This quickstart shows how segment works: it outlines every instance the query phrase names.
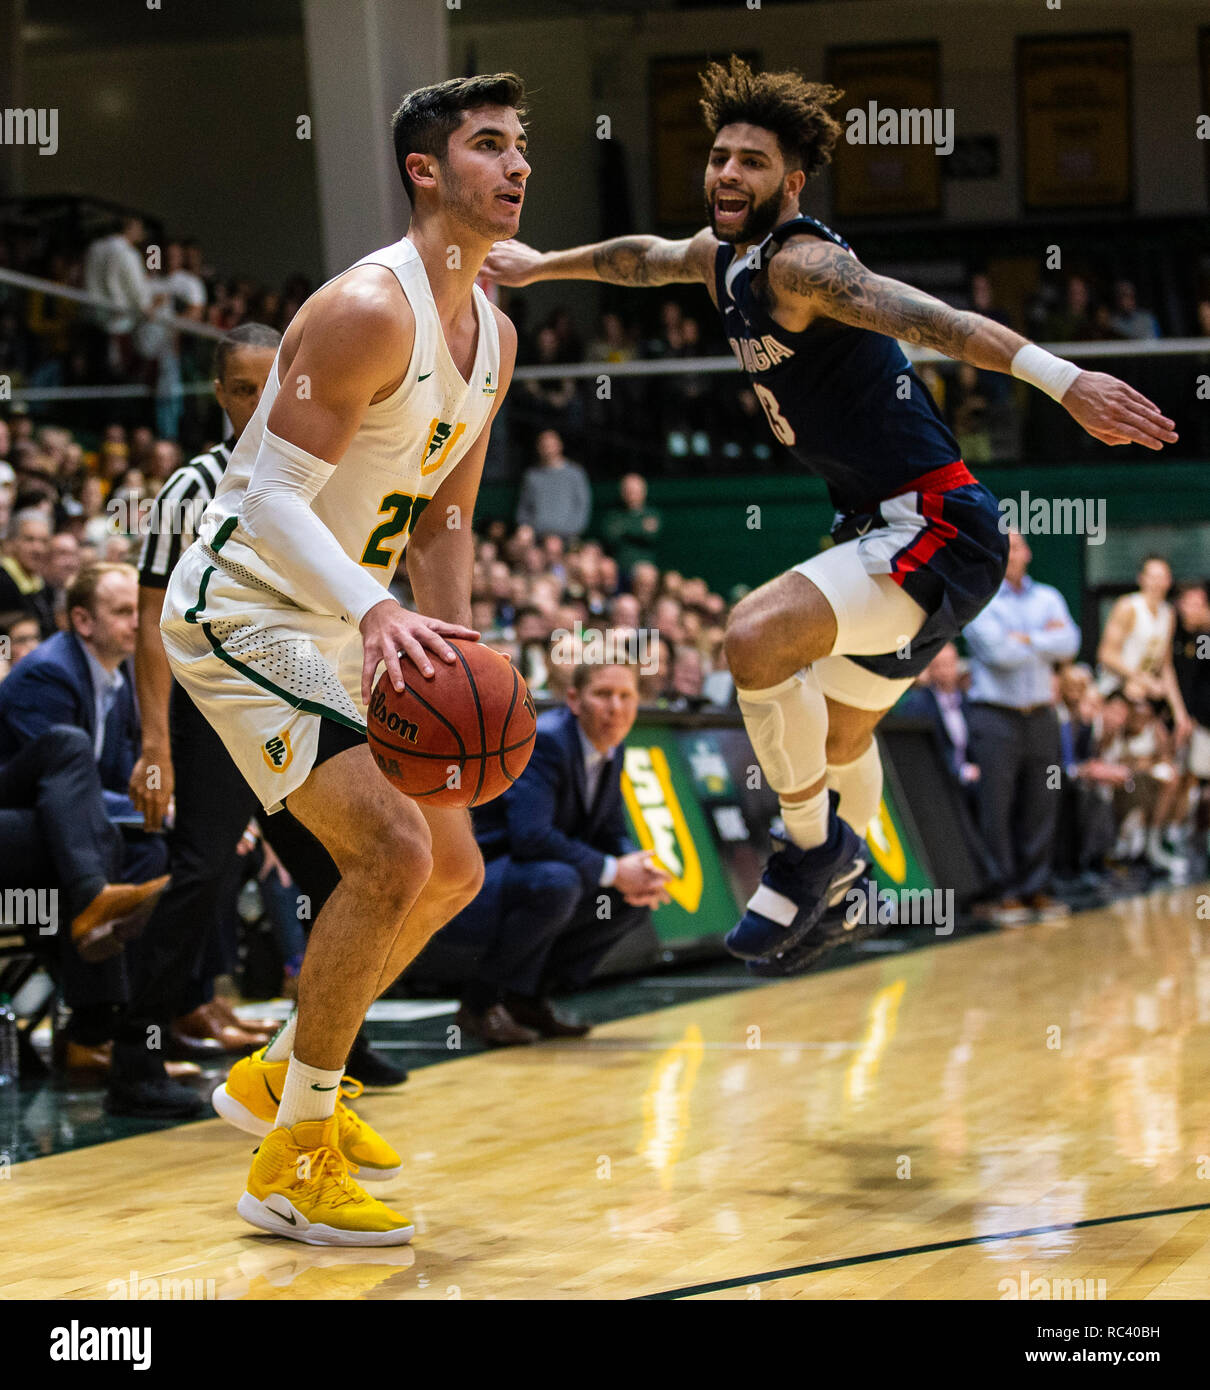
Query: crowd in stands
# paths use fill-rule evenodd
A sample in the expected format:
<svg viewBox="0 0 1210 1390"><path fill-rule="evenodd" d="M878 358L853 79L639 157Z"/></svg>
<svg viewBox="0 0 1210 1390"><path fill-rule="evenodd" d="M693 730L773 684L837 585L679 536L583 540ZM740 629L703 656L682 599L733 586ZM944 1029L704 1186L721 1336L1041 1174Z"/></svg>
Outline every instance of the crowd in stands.
<svg viewBox="0 0 1210 1390"><path fill-rule="evenodd" d="M943 649L897 708L931 719L997 894L981 906L983 915L1006 926L1067 913L1070 901L1094 901L1124 882L1147 880L1182 883L1206 870L1210 795L1210 589L1201 578L1182 581L1172 602L1173 572L1163 556L1144 558L1136 591L1117 599L1099 638L1096 667L1074 660L1081 637L1058 591L1029 579L1027 542L1014 534L1008 576L1000 594L964 633L970 657L963 661L952 643Z"/></svg>
<svg viewBox="0 0 1210 1390"><path fill-rule="evenodd" d="M153 313L164 308L223 332L247 320L283 330L312 287L305 277L295 276L279 289L216 271L197 242L187 238L150 243L142 219L130 215L109 235L67 250L32 233L0 233L0 270L5 266L100 294L127 306L126 312L106 313L69 300L0 283L0 374L10 377L11 389L139 382L153 389L153 401L124 402L119 417L127 426L153 422L159 439L199 445L205 432L204 411L181 386L206 380L211 344L156 322ZM794 467L766 429L758 397L739 375L682 371L659 377L615 376L603 394L597 375L519 380L498 423L494 448L497 476L516 477L545 431L554 429L594 478L617 473L619 458L647 473ZM505 306L519 329L519 367L677 360L730 354L716 319L697 291L651 302L625 297L587 329L563 306L531 324L527 300L505 292ZM999 304L989 275L974 273L964 293L941 295L1045 342L1147 341L1172 333L1210 334L1210 294L1197 304L1187 323L1163 325L1130 281L1075 272L1047 276L1017 321ZM1004 375L949 365L920 371L942 408L968 463L1084 456L1081 432L1064 430L1062 417ZM1163 363L1133 363L1131 380L1147 393L1165 380ZM73 418L98 428L105 416L77 403ZM51 405L33 405L37 418L52 418Z"/></svg>

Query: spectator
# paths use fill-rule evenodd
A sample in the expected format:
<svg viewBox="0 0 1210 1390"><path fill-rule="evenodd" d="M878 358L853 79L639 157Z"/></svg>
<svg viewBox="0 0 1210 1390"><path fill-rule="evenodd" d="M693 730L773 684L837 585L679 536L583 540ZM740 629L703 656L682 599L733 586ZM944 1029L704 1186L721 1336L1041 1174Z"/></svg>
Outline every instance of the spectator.
<svg viewBox="0 0 1210 1390"><path fill-rule="evenodd" d="M1057 677L1060 758L1062 770L1060 815L1056 829L1055 869L1078 889L1099 892L1103 885L1104 860L1117 838L1112 803L1113 789L1127 780L1127 768L1096 757L1096 721L1101 699L1088 667L1074 664L1064 668Z"/></svg>
<svg viewBox="0 0 1210 1390"><path fill-rule="evenodd" d="M163 303L164 297L153 290L140 249L145 237L143 221L135 215L124 219L120 231L91 243L85 257L84 278L85 290L120 307L114 310L93 309L95 320L107 337L106 363L115 378L127 374L137 365L133 339L134 330L141 319Z"/></svg>
<svg viewBox="0 0 1210 1390"><path fill-rule="evenodd" d="M3 632L4 638L0 654L5 666L0 671L0 679L40 644L42 638L37 618L19 612L0 618L0 628Z"/></svg>
<svg viewBox="0 0 1210 1390"><path fill-rule="evenodd" d="M897 712L931 719L949 772L963 792L964 799L973 813L977 813L974 789L980 778L980 767L969 757L970 747L969 721L970 702L963 688L963 672L956 646L948 641L925 670L918 684L905 694Z"/></svg>
<svg viewBox="0 0 1210 1390"><path fill-rule="evenodd" d="M623 476L618 486L623 506L606 512L602 525L602 535L611 550L623 577L627 576L639 561L655 561L663 521L659 511L646 505L647 484L642 475L632 472Z"/></svg>
<svg viewBox="0 0 1210 1390"><path fill-rule="evenodd" d="M19 667L0 686L0 763L6 763L43 734L67 726L87 734L100 777L104 805L110 820L129 823L135 818L125 789L137 754L138 717L129 662L135 644L137 577L132 567L100 564L80 573L67 593L69 630L56 634L23 659ZM126 875L132 883L142 881L161 871L167 856L162 842L146 836L132 839L140 872ZM90 932L101 924L100 918L87 924Z"/></svg>
<svg viewBox="0 0 1210 1390"><path fill-rule="evenodd" d="M981 374L971 364L963 363L958 366L950 402L950 418L956 440L964 460L969 463L983 463L991 461L993 454L992 441L987 422L989 401L982 388Z"/></svg>
<svg viewBox="0 0 1210 1390"><path fill-rule="evenodd" d="M1173 644L1173 662L1174 670L1192 726L1184 764L1183 794L1188 795L1196 791L1198 798L1198 829L1205 831L1207 809L1204 790L1210 779L1210 598L1205 581L1195 581L1181 586L1176 601L1176 621Z"/></svg>
<svg viewBox="0 0 1210 1390"><path fill-rule="evenodd" d="M52 600L42 573L47 560L50 538L50 526L42 510L27 507L13 517L4 556L0 560L0 612L19 610L37 618L43 638L50 637L56 629Z"/></svg>
<svg viewBox="0 0 1210 1390"><path fill-rule="evenodd" d="M1053 666L1074 658L1081 636L1058 590L1030 579L1026 571L1032 556L1024 537L1012 531L1005 578L995 598L964 631L971 652L970 759L980 767L978 807L981 836L996 868L998 898L989 915L1004 926L1023 922L1033 913L1048 916L1064 915L1067 909L1050 895L1051 856L1059 804L1051 773L1060 763L1060 740L1052 677Z"/></svg>
<svg viewBox="0 0 1210 1390"><path fill-rule="evenodd" d="M580 537L587 528L591 513L591 492L587 476L582 466L565 458L562 437L554 429L545 429L538 436L535 447L541 464L528 470L523 479L517 510L517 523L531 526L535 534L540 536L555 535L566 541Z"/></svg>
<svg viewBox="0 0 1210 1390"><path fill-rule="evenodd" d="M589 1028L560 1018L552 1005L551 994L583 988L610 947L646 922L647 909L668 898L664 887L669 877L648 852L638 852L626 836L621 789L623 746L639 707L636 671L632 665L577 665L565 707L541 714L533 757L519 780L501 797L475 812L476 834L486 861L485 883L477 899L441 931L423 957L425 969L442 969L441 962L461 956L459 1027L493 1047L533 1042L542 1037L581 1037Z"/></svg>
<svg viewBox="0 0 1210 1390"><path fill-rule="evenodd" d="M1129 701L1148 700L1157 709L1169 707L1179 743L1183 743L1192 730L1173 668L1174 612L1167 600L1172 581L1171 568L1162 556L1146 555L1138 572L1139 591L1120 597L1114 604L1098 648L1102 693L1107 695L1121 688Z"/></svg>
<svg viewBox="0 0 1210 1390"><path fill-rule="evenodd" d="M590 361L614 364L634 360L637 356L637 351L632 339L626 330L621 316L614 312L606 312L601 316L598 334L589 344L588 355Z"/></svg>
<svg viewBox="0 0 1210 1390"><path fill-rule="evenodd" d="M669 710L679 712L699 712L709 706L710 702L704 692L705 668L701 653L694 647L686 643L675 646L675 655L671 665L669 689L665 704Z"/></svg>
<svg viewBox="0 0 1210 1390"><path fill-rule="evenodd" d="M1153 314L1139 307L1134 284L1124 279L1116 282L1114 290L1114 308L1109 319L1109 326L1114 334L1122 339L1141 340L1156 339L1160 337L1158 322Z"/></svg>
<svg viewBox="0 0 1210 1390"><path fill-rule="evenodd" d="M654 602L660 585L660 574L656 565L649 561L639 561L632 568L629 581L630 591L639 602L641 611L645 614Z"/></svg>
<svg viewBox="0 0 1210 1390"><path fill-rule="evenodd" d="M575 380L569 376L556 378L528 379L521 383L517 405L518 413L531 421L540 430L546 428L563 429L576 427L579 412ZM558 336L554 329L548 326L540 330L536 338L537 365L547 367L558 365L564 362Z"/></svg>
<svg viewBox="0 0 1210 1390"><path fill-rule="evenodd" d="M1167 709L1171 714L1175 751L1185 744L1193 729L1174 670L1175 614L1167 599L1173 577L1168 562L1158 555L1145 556L1138 576L1139 590L1116 600L1098 648L1103 693L1122 692L1131 706L1143 701L1153 713ZM1135 759L1150 759L1159 769L1140 763L1138 770L1149 773L1143 799L1147 821L1145 859L1152 869L1172 877L1184 877L1188 865L1167 841L1175 833L1175 822L1183 819L1182 793L1188 787L1183 777L1176 776L1163 756L1143 736L1145 731L1133 717L1127 731ZM1152 730L1151 739L1168 746L1168 731Z"/></svg>
<svg viewBox="0 0 1210 1390"><path fill-rule="evenodd" d="M1091 308L1091 298L1087 279L1081 274L1071 274L1066 281L1064 305L1047 316L1043 325L1043 334L1045 341L1058 343L1067 342L1090 341L1100 336L1095 324Z"/></svg>
<svg viewBox="0 0 1210 1390"><path fill-rule="evenodd" d="M66 530L56 533L50 540L43 575L47 594L58 628L66 627L65 597L67 591L79 572L82 566L79 541L72 532Z"/></svg>

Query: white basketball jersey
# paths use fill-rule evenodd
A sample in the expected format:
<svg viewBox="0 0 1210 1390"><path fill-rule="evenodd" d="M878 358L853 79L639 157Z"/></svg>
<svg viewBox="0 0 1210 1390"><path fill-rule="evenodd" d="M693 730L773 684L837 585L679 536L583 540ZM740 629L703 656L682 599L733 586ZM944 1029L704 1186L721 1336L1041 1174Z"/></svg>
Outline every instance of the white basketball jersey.
<svg viewBox="0 0 1210 1390"><path fill-rule="evenodd" d="M1156 612L1152 613L1142 593L1134 593L1127 598L1134 615L1133 627L1123 642L1121 653L1122 664L1130 670L1159 675L1170 646L1172 627L1172 607L1166 602L1161 601Z"/></svg>
<svg viewBox="0 0 1210 1390"><path fill-rule="evenodd" d="M411 242L405 239L362 258L356 265L383 265L396 275L415 317L415 343L406 378L390 396L370 406L333 474L312 502L312 509L349 556L387 587L413 527L430 499L481 433L490 415L499 380L499 337L493 310L478 285L472 289L478 328L476 356L469 380L464 380L450 355L422 260ZM280 382L276 356L257 409L234 449L222 481L199 526L199 541L220 554L225 569L243 571L297 602L287 580L244 533L240 510ZM305 389L305 383L290 381L284 389Z"/></svg>

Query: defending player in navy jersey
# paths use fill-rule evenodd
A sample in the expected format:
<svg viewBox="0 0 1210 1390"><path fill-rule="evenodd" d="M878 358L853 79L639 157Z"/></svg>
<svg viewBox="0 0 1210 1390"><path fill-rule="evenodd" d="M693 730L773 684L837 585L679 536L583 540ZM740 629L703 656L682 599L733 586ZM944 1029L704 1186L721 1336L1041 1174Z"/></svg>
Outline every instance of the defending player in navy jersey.
<svg viewBox="0 0 1210 1390"><path fill-rule="evenodd" d="M827 109L843 94L792 72L759 75L733 56L728 67L712 63L703 76L703 112L713 138L704 183L709 227L682 242L632 235L566 251L541 253L514 241L494 247L484 270L508 286L564 277L640 286L703 282L722 315L726 333L779 441L825 481L837 510L832 547L754 590L732 612L724 647L749 737L782 809L782 841L727 945L758 974L796 973L845 936L838 907L869 861L861 835L879 807L883 776L873 729L936 652L982 609L1001 584L1008 549L995 498L967 471L953 437L897 340L933 349L982 369L1011 373L1053 396L1094 437L1107 444L1139 443L1155 450L1176 439L1172 421L1136 390L1109 375L1081 370L988 318L955 309L916 288L869 272L839 235L799 211L805 182L827 163L841 127Z"/></svg>

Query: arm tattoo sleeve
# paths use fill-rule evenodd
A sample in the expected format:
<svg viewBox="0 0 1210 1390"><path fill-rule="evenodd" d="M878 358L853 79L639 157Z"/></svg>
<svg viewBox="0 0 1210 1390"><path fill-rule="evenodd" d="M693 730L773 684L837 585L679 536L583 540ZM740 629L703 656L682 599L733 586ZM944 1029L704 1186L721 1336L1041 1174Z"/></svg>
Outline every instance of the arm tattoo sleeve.
<svg viewBox="0 0 1210 1390"><path fill-rule="evenodd" d="M647 286L669 283L685 278L688 269L684 243L671 242L652 236L620 237L600 244L593 251L593 269L602 281L618 285Z"/></svg>
<svg viewBox="0 0 1210 1390"><path fill-rule="evenodd" d="M962 360L968 341L983 320L980 315L955 309L929 295L903 283L873 274L850 254L834 246L798 244L783 251L770 262L771 278L778 290L813 301L826 313L842 322L888 334L920 346L931 347L954 359Z"/></svg>

